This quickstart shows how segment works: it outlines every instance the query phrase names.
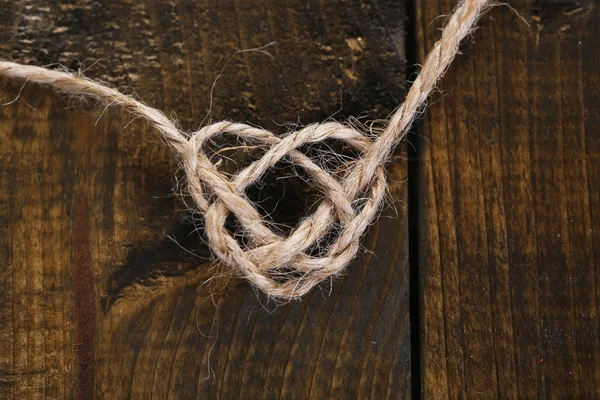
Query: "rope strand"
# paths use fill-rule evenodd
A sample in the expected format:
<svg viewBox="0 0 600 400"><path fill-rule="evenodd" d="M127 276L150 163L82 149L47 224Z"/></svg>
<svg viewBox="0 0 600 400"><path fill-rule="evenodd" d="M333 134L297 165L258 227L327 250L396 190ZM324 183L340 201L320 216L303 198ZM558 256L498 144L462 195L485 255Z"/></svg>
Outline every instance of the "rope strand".
<svg viewBox="0 0 600 400"><path fill-rule="evenodd" d="M66 72L0 61L0 76L50 86L62 92L92 97L106 104L116 104L144 119L157 130L180 157L185 170L189 191L200 212L204 215L206 231L210 247L220 260L235 268L254 285L268 295L285 299L300 297L324 280L343 271L359 250L361 238L378 213L387 187L385 179L384 163L406 134L419 111L457 54L461 41L470 33L482 12L488 7L491 0L463 0L459 4L445 26L442 36L429 53L420 73L412 85L404 102L391 117L384 131L375 141L371 141L361 132L349 125L333 122L311 125L280 138L269 131L244 124L222 121L204 127L191 135L183 131L160 111L114 89L89 79ZM286 155L294 164L303 168L321 189L325 197L314 213L297 226L288 237L282 237L266 226L256 207L245 195L244 190L255 182ZM268 150L260 159L250 164L231 179L217 169L202 149L207 140L224 134L229 134L267 146ZM297 149L304 144L318 142L327 139L342 140L362 154L341 180L334 178ZM224 226L228 213L234 213L250 239L250 245L242 247ZM333 224L338 224L342 229L324 254L318 257L307 254L308 250L332 231ZM359 195L362 201L356 202Z"/></svg>

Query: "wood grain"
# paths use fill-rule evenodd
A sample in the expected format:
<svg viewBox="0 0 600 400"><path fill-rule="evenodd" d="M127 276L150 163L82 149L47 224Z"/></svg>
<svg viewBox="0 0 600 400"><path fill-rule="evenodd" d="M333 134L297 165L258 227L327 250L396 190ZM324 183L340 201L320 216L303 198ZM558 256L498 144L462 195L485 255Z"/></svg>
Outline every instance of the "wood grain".
<svg viewBox="0 0 600 400"><path fill-rule="evenodd" d="M479 30L449 71L429 109L424 124L425 144L419 167L422 206L419 213L422 308L422 379L425 398L600 398L599 323L597 305L600 292L597 284L600 235L600 142L597 136L600 104L598 79L600 10L595 2L520 1L511 2L514 10L499 6L484 17ZM417 30L421 49L430 48L443 21L433 19L452 10L452 1L416 1Z"/></svg>
<svg viewBox="0 0 600 400"><path fill-rule="evenodd" d="M7 398L299 398L394 398L410 396L410 347L407 248L406 162L400 151L389 164L390 204L363 242L366 249L344 276L296 303L274 307L245 284L225 277L204 282L214 274L198 222L175 193L177 160L147 126L114 107L104 111L93 102L62 96L43 88L0 80L0 103L16 101L0 108L0 261L0 398ZM177 117L184 128L192 130L202 123L210 107L209 89L233 52L277 41L269 50L273 57L251 52L236 57L225 68L212 96L212 118L248 121L284 133L284 125L363 115L363 120L383 118L402 100L405 91L404 4L397 1L265 1L153 0L136 1L40 0L0 0L0 58L37 65L60 64L118 87ZM266 209L290 224L312 205L305 200L306 185L299 179L276 180L269 176L260 192Z"/></svg>

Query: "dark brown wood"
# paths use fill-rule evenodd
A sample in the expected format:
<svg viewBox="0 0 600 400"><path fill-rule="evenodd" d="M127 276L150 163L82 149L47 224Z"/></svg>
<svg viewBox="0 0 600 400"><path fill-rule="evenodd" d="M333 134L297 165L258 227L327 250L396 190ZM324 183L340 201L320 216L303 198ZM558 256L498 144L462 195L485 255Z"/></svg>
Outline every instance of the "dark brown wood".
<svg viewBox="0 0 600 400"><path fill-rule="evenodd" d="M424 125L426 142L419 166L421 196L419 258L421 268L423 381L425 398L600 398L600 369L598 301L600 293L597 283L600 254L600 141L597 134L599 121L600 9L595 1L523 1L510 2L514 10L500 6L485 15L473 39L469 41L441 84L441 93L432 100ZM438 36L442 20L435 17L451 12L454 1L431 2L422 0L416 4L417 25L421 50L430 48Z"/></svg>
<svg viewBox="0 0 600 400"><path fill-rule="evenodd" d="M278 307L259 296L245 283L223 277L211 280L210 255L202 240L201 226L175 194L177 160L149 127L114 107L105 111L92 101L69 98L33 85L0 80L0 103L15 101L0 110L0 399L43 398L265 398L402 398L410 395L410 349L407 248L406 162L399 152L389 165L390 204L363 242L366 249L344 276L294 303ZM214 90L211 118L247 121L285 133L283 125L362 115L365 119L385 118L405 94L404 5L396 1L220 1L187 0L99 1L0 0L0 58L36 65L61 64L136 94L150 104L177 116L185 129L198 128L208 112L210 86L234 51L277 42L267 50L275 57L246 52L230 61ZM306 188L299 179L279 181L267 177L262 195L269 212L280 199L277 216L289 223L297 220L315 197L305 198Z"/></svg>

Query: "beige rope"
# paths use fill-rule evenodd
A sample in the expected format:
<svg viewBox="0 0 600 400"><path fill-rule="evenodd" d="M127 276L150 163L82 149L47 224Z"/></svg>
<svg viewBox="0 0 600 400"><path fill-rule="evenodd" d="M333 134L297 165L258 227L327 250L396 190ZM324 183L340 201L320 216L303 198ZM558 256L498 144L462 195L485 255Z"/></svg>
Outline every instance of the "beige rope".
<svg viewBox="0 0 600 400"><path fill-rule="evenodd" d="M363 133L348 125L332 122L311 125L280 138L269 131L244 124L224 121L211 124L190 135L181 130L161 112L100 83L65 72L7 62L0 62L0 75L7 77L50 86L67 93L89 96L109 104L117 104L148 121L180 156L186 173L189 190L200 212L204 215L206 231L210 247L220 260L235 268L254 285L270 296L288 299L302 296L322 281L341 272L357 253L362 235L378 213L386 188L383 164L405 135L418 112L456 55L461 41L467 36L491 0L465 0L460 2L445 27L441 38L430 52L418 77L413 83L405 101L392 116L383 133L374 141L369 140ZM325 195L315 212L304 220L286 237L280 236L266 226L256 207L245 195L245 190L285 156L296 165L304 168ZM230 179L213 164L202 149L206 141L226 133L269 147L263 157L249 165ZM361 153L362 157L350 166L343 178L337 180L297 149L304 144L318 142L329 138L342 140ZM234 213L250 239L249 244L243 247L231 235L225 227L226 218L230 213ZM340 232L324 255L316 258L307 252L332 230L333 224L339 225Z"/></svg>

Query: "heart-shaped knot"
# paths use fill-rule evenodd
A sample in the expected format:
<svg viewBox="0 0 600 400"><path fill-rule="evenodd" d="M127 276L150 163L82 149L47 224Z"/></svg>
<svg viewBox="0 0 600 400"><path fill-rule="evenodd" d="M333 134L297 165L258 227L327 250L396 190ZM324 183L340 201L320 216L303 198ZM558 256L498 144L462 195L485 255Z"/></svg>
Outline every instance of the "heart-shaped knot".
<svg viewBox="0 0 600 400"><path fill-rule="evenodd" d="M377 166L366 191L362 190L351 184L353 174L350 169L340 180L331 175L298 149L303 145L330 139L340 140L362 154L366 153L373 144L364 134L349 125L333 122L311 125L280 138L269 131L245 124L223 121L205 127L191 135L182 156L190 194L205 218L205 227L210 246L219 259L231 266L235 267L258 288L271 295L284 298L300 297L325 279L340 272L356 254L360 246L360 239L377 212L386 188L384 169L381 164ZM286 237L282 237L267 226L256 206L245 194L245 189L254 184L272 167L285 157L296 166L303 168L323 194L323 199L314 212L306 218ZM267 147L265 154L230 178L218 170L203 149L205 142L224 134L233 135L248 142ZM234 238L225 226L229 213L235 214L247 237L247 244L242 244ZM336 237L322 254L316 258L307 252L335 229Z"/></svg>

